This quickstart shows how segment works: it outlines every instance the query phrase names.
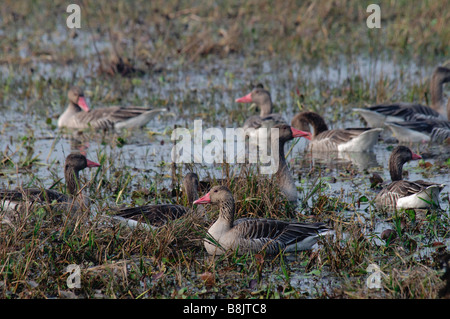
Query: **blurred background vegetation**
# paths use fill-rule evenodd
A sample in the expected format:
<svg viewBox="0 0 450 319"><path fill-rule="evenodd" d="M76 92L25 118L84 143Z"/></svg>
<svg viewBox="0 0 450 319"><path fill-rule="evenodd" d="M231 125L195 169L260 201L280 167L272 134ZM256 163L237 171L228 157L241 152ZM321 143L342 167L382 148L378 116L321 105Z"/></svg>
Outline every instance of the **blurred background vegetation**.
<svg viewBox="0 0 450 319"><path fill-rule="evenodd" d="M383 1L379 3L381 8L381 29L369 29L365 22L370 13L366 12L367 6L375 1L344 0L322 1L200 1L157 1L134 0L130 1L42 1L22 1L4 0L0 10L0 38L1 56L0 63L24 63L37 58L63 63L75 63L85 58L87 53L115 56L112 60L120 58L138 68L146 69L194 62L206 57L223 57L232 54L241 56L266 57L289 56L305 63L313 63L318 61L334 63L339 56L370 55L376 54L401 55L408 58L432 60L437 56L448 56L450 49L450 10L443 9L450 4L445 1ZM69 29L64 25L68 16L66 10L68 3L78 3L81 8L81 29ZM58 46L50 47L46 44L53 40ZM89 39L80 42L76 38Z"/></svg>

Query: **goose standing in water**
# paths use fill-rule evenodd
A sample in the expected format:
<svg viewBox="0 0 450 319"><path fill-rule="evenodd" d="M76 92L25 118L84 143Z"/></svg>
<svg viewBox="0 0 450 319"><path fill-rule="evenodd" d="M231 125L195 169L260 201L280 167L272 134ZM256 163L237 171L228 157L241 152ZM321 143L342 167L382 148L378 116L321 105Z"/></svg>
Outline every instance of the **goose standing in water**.
<svg viewBox="0 0 450 319"><path fill-rule="evenodd" d="M208 253L212 255L219 255L224 253L228 250L238 250L238 254L244 254L249 252L254 253L264 250L269 254L275 254L281 251L291 252L311 249L313 245L317 242L318 238L332 232L325 223L310 223L290 222L273 219L244 218L236 220L234 219L235 211L235 202L232 194L228 188L224 186L215 186L205 195L193 202L196 204L205 204L209 203L219 206L219 216L217 220L208 230L209 235L214 240L205 239L204 244Z"/></svg>
<svg viewBox="0 0 450 319"><path fill-rule="evenodd" d="M69 104L67 108L61 115L58 120L58 128L65 127L71 129L85 129L90 128L106 130L115 129L117 130L143 127L158 113L167 110L163 108L155 109L140 107L123 107L117 106L89 109L84 96L83 90L78 87L72 87L68 93Z"/></svg>
<svg viewBox="0 0 450 319"><path fill-rule="evenodd" d="M291 123L292 127L304 127L304 123L307 122L313 127L313 134L307 134L306 138L310 140L309 147L310 151L325 152L339 151L342 152L364 152L371 151L378 140L382 128L359 128L337 129L329 130L327 125L324 120L319 114L310 111L307 111L296 114Z"/></svg>
<svg viewBox="0 0 450 319"><path fill-rule="evenodd" d="M162 226L170 220L174 220L186 215L193 210L192 206L195 199L198 198L198 192L199 180L197 174L193 173L187 173L183 180L183 186L184 194L186 194L188 206L185 206L173 204L152 204L135 207L117 209L113 217L124 222L131 227L135 227L139 224L153 228Z"/></svg>
<svg viewBox="0 0 450 319"><path fill-rule="evenodd" d="M445 185L428 182L422 180L414 181L407 181L402 179L402 172L404 163L413 160L421 159L421 156L414 153L407 147L403 146L397 146L392 152L389 159L389 169L392 182L382 189L375 199L376 206L380 209L395 209L422 208L439 207L439 194Z"/></svg>
<svg viewBox="0 0 450 319"><path fill-rule="evenodd" d="M80 187L79 172L85 168L98 167L101 165L87 159L84 155L74 153L67 156L64 167L64 173L68 194L64 194L52 189L32 188L9 190L0 189L0 211L15 212L21 213L25 211L33 205L45 206L60 211L66 211L72 213L88 207L90 201L88 197L80 193Z"/></svg>
<svg viewBox="0 0 450 319"><path fill-rule="evenodd" d="M398 103L376 105L366 108L355 108L354 111L361 115L370 127L383 127L386 122L396 122L408 120L429 119L431 118L450 121L450 107L445 112L445 106L443 94L443 84L449 82L450 82L450 69L445 67L437 67L433 73L430 82L430 87L431 103L430 107L415 103L406 103L402 102Z"/></svg>

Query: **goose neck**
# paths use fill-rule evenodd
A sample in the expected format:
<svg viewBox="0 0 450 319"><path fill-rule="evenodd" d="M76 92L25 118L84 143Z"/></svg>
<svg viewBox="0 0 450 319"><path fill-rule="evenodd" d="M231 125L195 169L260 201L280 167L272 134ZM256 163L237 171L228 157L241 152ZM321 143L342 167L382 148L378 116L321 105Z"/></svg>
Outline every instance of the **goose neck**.
<svg viewBox="0 0 450 319"><path fill-rule="evenodd" d="M81 107L76 104L72 101L69 101L69 104L67 110L72 113L77 113L82 111Z"/></svg>
<svg viewBox="0 0 450 319"><path fill-rule="evenodd" d="M78 193L79 189L79 172L73 168L67 167L65 170L65 176L67 188L68 193L74 196Z"/></svg>
<svg viewBox="0 0 450 319"><path fill-rule="evenodd" d="M440 109L442 105L443 101L443 82L436 76L431 77L430 86L431 104L431 108L432 108L437 111L441 111Z"/></svg>
<svg viewBox="0 0 450 319"><path fill-rule="evenodd" d="M279 175L287 173L285 171L287 168L287 163L286 163L284 147L285 143L285 142L281 140L279 141L278 152L278 169L276 174Z"/></svg>
<svg viewBox="0 0 450 319"><path fill-rule="evenodd" d="M403 166L404 163L399 160L399 158L395 157L394 157L389 160L389 170L391 178L391 181L398 181L402 180L402 176Z"/></svg>
<svg viewBox="0 0 450 319"><path fill-rule="evenodd" d="M229 199L221 202L219 216L220 220L221 219L231 228L234 222L235 206L234 200L233 199Z"/></svg>
<svg viewBox="0 0 450 319"><path fill-rule="evenodd" d="M188 184L184 186L184 188L187 198L187 202L189 206L192 206L194 201L198 198L198 185L194 185Z"/></svg>
<svg viewBox="0 0 450 319"><path fill-rule="evenodd" d="M272 113L272 103L270 99L266 101L265 101L259 105L260 109L260 116L263 117L267 116Z"/></svg>
<svg viewBox="0 0 450 319"><path fill-rule="evenodd" d="M321 133L325 131L328 131L328 127L324 120L320 115L313 112L306 112L304 113L303 113L300 120L309 122L310 124L313 128L314 134L313 132L313 137L315 137Z"/></svg>

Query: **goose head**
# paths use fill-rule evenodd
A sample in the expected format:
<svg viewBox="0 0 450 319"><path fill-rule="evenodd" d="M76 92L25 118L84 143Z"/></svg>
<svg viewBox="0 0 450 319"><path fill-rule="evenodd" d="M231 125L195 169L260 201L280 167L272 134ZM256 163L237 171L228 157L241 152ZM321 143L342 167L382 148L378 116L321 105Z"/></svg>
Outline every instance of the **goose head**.
<svg viewBox="0 0 450 319"><path fill-rule="evenodd" d="M85 168L98 167L101 165L88 159L82 154L74 153L68 155L65 161L65 167L66 169L70 169L70 168L75 170L78 171L85 169Z"/></svg>
<svg viewBox="0 0 450 319"><path fill-rule="evenodd" d="M328 131L328 127L323 118L318 114L314 112L309 111L305 111L295 115L291 122L292 126L298 129L303 129L307 122L309 124L313 127L314 133L312 135L311 132L307 138L310 140L314 137L323 132Z"/></svg>
<svg viewBox="0 0 450 319"><path fill-rule="evenodd" d="M279 141L284 144L284 143L297 137L302 137L309 138L310 134L309 132L302 131L286 124L279 124L272 127L279 130Z"/></svg>
<svg viewBox="0 0 450 319"><path fill-rule="evenodd" d="M69 90L68 95L69 102L76 106L77 106L83 110L83 111L87 112L90 110L88 106L84 97L84 93L82 89L76 86L74 87L73 87Z"/></svg>
<svg viewBox="0 0 450 319"><path fill-rule="evenodd" d="M73 195L77 194L78 186L78 177L80 171L86 168L98 167L101 165L88 159L84 155L76 153L72 153L67 156L65 161L64 172L69 193Z"/></svg>
<svg viewBox="0 0 450 319"><path fill-rule="evenodd" d="M260 114L261 117L269 115L272 111L272 102L271 97L269 91L260 86L255 87L251 92L244 96L235 100L236 102L241 103L254 103L258 106L259 106L261 111Z"/></svg>
<svg viewBox="0 0 450 319"><path fill-rule="evenodd" d="M234 199L232 194L230 190L225 186L214 186L209 192L202 197L193 202L195 203L193 204L207 204L220 205L223 203L232 201L234 203Z"/></svg>
<svg viewBox="0 0 450 319"><path fill-rule="evenodd" d="M389 161L389 169L392 181L402 180L402 169L404 164L412 160L418 160L422 158L421 156L412 152L408 147L400 145L394 148L390 156Z"/></svg>

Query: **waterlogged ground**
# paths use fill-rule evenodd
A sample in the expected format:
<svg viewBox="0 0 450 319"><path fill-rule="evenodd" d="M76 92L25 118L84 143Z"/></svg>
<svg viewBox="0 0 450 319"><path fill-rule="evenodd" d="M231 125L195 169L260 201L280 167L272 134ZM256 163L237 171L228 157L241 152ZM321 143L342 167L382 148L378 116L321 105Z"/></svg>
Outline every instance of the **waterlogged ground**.
<svg viewBox="0 0 450 319"><path fill-rule="evenodd" d="M170 110L171 114L159 116L142 130L117 134L65 134L55 128L56 120L65 105L49 105L49 110L35 110L16 101L17 105L4 108L1 124L2 137L0 145L4 157L21 166L6 165L2 167L1 182L3 186L33 185L50 186L57 179L63 177L61 166L66 155L73 151L85 151L91 160L98 161L102 159L107 176L112 176L118 172L129 173L124 190L117 199L102 193L106 201L112 204L130 203L132 191L153 187L153 191L170 189L172 179L171 152L172 148L171 133L175 125L192 129L194 119L202 119L203 130L209 127L238 127L242 120L249 112L233 101L248 91L248 84L256 78L269 88L276 104L288 118L297 111L295 86L285 81L283 75L274 74L273 69L290 69L292 61L286 61L284 65L266 63L246 68L241 65L245 61L237 59L232 62L223 61L226 71L219 69L212 72L213 66L205 64L202 70L186 70L168 71L159 75L160 80L154 81L149 77L140 78L141 87L134 87L135 100L145 100L148 93L147 86ZM333 156L313 157L305 151L307 140L298 140L290 152L288 158L302 198L307 198L318 182L322 183L320 190L308 199L306 205L297 210L302 214L309 214L319 198L330 198L337 203L326 209L334 210L334 218L364 224L364 234L378 245L386 244L380 238L382 231L394 228L391 216L377 214L370 202L377 195L369 180L372 173L379 173L385 180L389 180L387 161L394 143L379 142L373 153L363 154L353 154L351 158L338 159ZM289 269L289 275L284 274L282 269L266 274L262 284L276 287L287 282L295 290L305 296L323 295L340 286L342 279L325 269L305 271L306 260L292 256L287 258L285 267ZM423 155L425 161L405 164L409 179L424 179L449 185L449 146L435 145L413 145L414 150ZM295 81L299 75L313 86L331 88L348 78L356 76L346 70L340 72L341 78L330 70L317 68L313 70L298 70L290 76ZM338 104L324 107L315 105L319 110L323 109L325 116L331 127L341 127L365 125L351 111L352 105ZM450 243L446 227L434 237L418 241L418 247L414 253L419 258L429 257L433 250L429 248L430 242L441 242L448 248ZM222 164L210 165L194 164L194 170L203 178L210 176L223 177ZM444 222L448 223L449 203L449 190L448 185L441 193L441 205ZM98 173L89 171L82 174L88 179ZM92 92L87 82L86 93L89 102ZM231 165L232 169L239 173L240 165ZM368 274L361 276L361 289ZM223 73L234 75L230 81ZM62 101L67 92L59 92ZM162 201L158 197L148 202ZM365 64L361 61L360 70L365 68ZM251 281L248 285L256 287L256 283ZM432 70L426 67L424 74ZM377 72L370 77L378 78ZM205 252L199 252L202 259ZM247 70L243 75L241 69Z"/></svg>
<svg viewBox="0 0 450 319"><path fill-rule="evenodd" d="M244 166L231 163L172 165L172 130L177 127L194 128L194 120L202 120L202 128L235 128L256 111L233 101L250 91L253 85L261 83L270 91L277 111L290 120L298 110L312 110L322 114L331 129L366 125L351 109L383 101L424 101L429 76L435 67L446 59L403 59L400 54L389 56L372 52L355 55L336 52L308 64L290 55L263 54L255 48L257 54L234 53L158 64L151 72L129 76L98 74L97 52L111 48L107 37L97 36L94 49L90 33L82 30L69 38L64 26L59 25L33 37L30 28L17 29L19 63L3 60L0 66L2 90L0 126L0 183L1 187L36 186L63 188L62 162L71 151L84 151L88 158L102 164L102 169L82 171L83 179L90 182L86 190L94 201L93 211L101 216L109 216L108 206L177 201L171 197L172 183L189 170L194 170L202 178L239 174ZM49 297L140 298L361 298L434 298L442 284L436 254L449 249L450 149L448 145L409 145L423 160L405 164L408 180L423 179L448 185L441 192L441 209L427 212L411 211L392 214L376 211L372 203L379 189L372 187L370 178L374 172L389 182L387 162L396 141L387 130L372 154L353 154L348 158L338 158L334 155L312 156L306 151L307 141L303 139L289 144L288 160L300 194L300 204L292 218L306 221L325 220L336 228L336 236L325 240L309 252L276 256L248 255L240 257L233 254L213 260L205 253L202 243L204 232L217 215L213 208L208 206L206 223L174 224L163 237L164 231L150 235L139 230L124 230L118 226L91 228L80 225L79 236L74 232L61 242L51 240L59 230L49 227L33 232L38 252L31 256L25 243L29 233L24 232L24 242L5 242L0 268L3 275L0 290L3 298ZM90 108L108 105L141 105L167 108L168 112L158 116L141 130L112 133L87 132L76 133L57 130L56 124L67 103L67 89L74 84L83 86ZM67 289L64 267L70 263L80 264L82 268L82 289ZM380 289L368 289L369 265L378 265L383 273ZM265 212L268 217L288 218L283 212ZM21 268L21 260L35 260L34 266ZM384 238L385 230L393 230L397 238ZM0 229L11 237L11 231L3 223ZM70 47L80 48L76 56L70 54ZM40 52L29 43L39 43ZM257 213L240 211L240 215ZM56 55L64 62L53 60Z"/></svg>

